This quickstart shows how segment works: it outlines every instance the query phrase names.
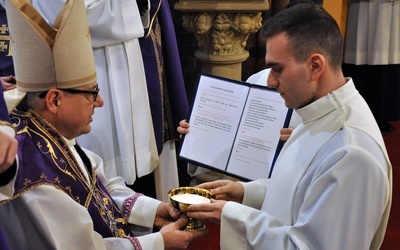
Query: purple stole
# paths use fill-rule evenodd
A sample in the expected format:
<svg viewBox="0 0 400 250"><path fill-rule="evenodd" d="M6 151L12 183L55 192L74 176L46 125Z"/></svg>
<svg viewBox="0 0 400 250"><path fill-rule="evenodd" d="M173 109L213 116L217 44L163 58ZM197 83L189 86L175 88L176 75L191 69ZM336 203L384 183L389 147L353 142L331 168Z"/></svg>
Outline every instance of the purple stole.
<svg viewBox="0 0 400 250"><path fill-rule="evenodd" d="M2 27L2 29L0 35L0 43L2 48L0 51L0 76L6 76L15 75L14 71L13 60L11 53L11 41L8 27L8 23L6 14L6 10L0 5L0 27Z"/></svg>
<svg viewBox="0 0 400 250"><path fill-rule="evenodd" d="M63 139L53 126L32 111L24 112L20 112L14 111L11 115L12 122L17 125L17 138L19 145L18 151L19 163L19 167L16 179L14 199L26 192L41 185L49 185L69 195L71 199L88 209L94 225L94 230L103 236L103 238L112 237L132 237L133 235L128 225L107 190L96 175L95 171L89 168L90 183L88 183L79 167L77 162L74 156Z"/></svg>
<svg viewBox="0 0 400 250"><path fill-rule="evenodd" d="M177 44L175 31L169 6L168 1L164 0L151 0L150 17L152 21L149 29L145 29L145 37L139 39L145 70L150 106L158 151L160 154L165 141L179 138L175 132L180 120L187 118L189 108Z"/></svg>

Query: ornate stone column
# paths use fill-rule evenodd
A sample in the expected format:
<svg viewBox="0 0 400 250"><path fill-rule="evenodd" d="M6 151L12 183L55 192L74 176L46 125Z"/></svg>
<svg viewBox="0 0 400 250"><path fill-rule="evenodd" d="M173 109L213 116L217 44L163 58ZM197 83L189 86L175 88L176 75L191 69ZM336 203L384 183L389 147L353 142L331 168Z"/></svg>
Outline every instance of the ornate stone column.
<svg viewBox="0 0 400 250"><path fill-rule="evenodd" d="M195 57L202 63L202 72L204 73L241 80L242 62L248 58L249 54L245 49L246 43L248 38L251 33L255 33L262 27L262 20L261 13L269 8L268 0L181 0L174 4L175 9L183 12L183 25L186 30L195 34L199 48L195 53Z"/></svg>

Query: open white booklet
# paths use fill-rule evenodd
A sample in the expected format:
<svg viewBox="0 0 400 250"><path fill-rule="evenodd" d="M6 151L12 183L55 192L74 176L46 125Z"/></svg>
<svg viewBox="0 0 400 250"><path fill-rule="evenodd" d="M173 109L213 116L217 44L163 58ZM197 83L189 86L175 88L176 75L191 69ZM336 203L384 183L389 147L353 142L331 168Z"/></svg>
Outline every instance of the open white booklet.
<svg viewBox="0 0 400 250"><path fill-rule="evenodd" d="M278 92L264 86L254 85L244 82L204 74L199 76L196 92L188 121L190 125L190 133L183 137L179 154L180 159L242 179L251 180L262 178L268 178L273 167L274 162L283 144L279 139L280 135L280 129L288 126L292 111L286 107L283 99Z"/></svg>

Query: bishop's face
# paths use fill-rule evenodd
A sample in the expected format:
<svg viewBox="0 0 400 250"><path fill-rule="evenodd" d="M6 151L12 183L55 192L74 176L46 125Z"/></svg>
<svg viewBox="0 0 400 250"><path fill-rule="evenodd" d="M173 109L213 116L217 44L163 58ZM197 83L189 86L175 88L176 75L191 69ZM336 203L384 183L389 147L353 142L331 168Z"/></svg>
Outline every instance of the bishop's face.
<svg viewBox="0 0 400 250"><path fill-rule="evenodd" d="M72 89L59 90L61 95L63 96L62 101L59 106L59 114L60 116L58 120L57 128L63 136L64 136L68 139L76 138L80 135L89 133L91 129L91 125L90 124L93 120L92 116L94 113L94 109L98 107L102 107L104 105L104 101L98 93L98 85L95 83L86 86Z"/></svg>

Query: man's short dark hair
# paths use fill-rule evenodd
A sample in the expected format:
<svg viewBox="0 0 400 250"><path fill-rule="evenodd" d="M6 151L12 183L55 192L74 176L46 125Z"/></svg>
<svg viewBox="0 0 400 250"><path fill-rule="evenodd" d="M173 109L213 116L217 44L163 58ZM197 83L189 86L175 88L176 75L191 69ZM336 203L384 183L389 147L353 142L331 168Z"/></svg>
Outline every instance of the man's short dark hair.
<svg viewBox="0 0 400 250"><path fill-rule="evenodd" d="M303 62L313 53L319 53L327 57L332 68L337 69L341 67L342 61L343 38L337 23L329 13L320 6L312 3L299 3L283 10L267 20L260 32L260 37L265 40L279 34L284 33L287 37L289 41L289 48L294 57L297 62Z"/></svg>

